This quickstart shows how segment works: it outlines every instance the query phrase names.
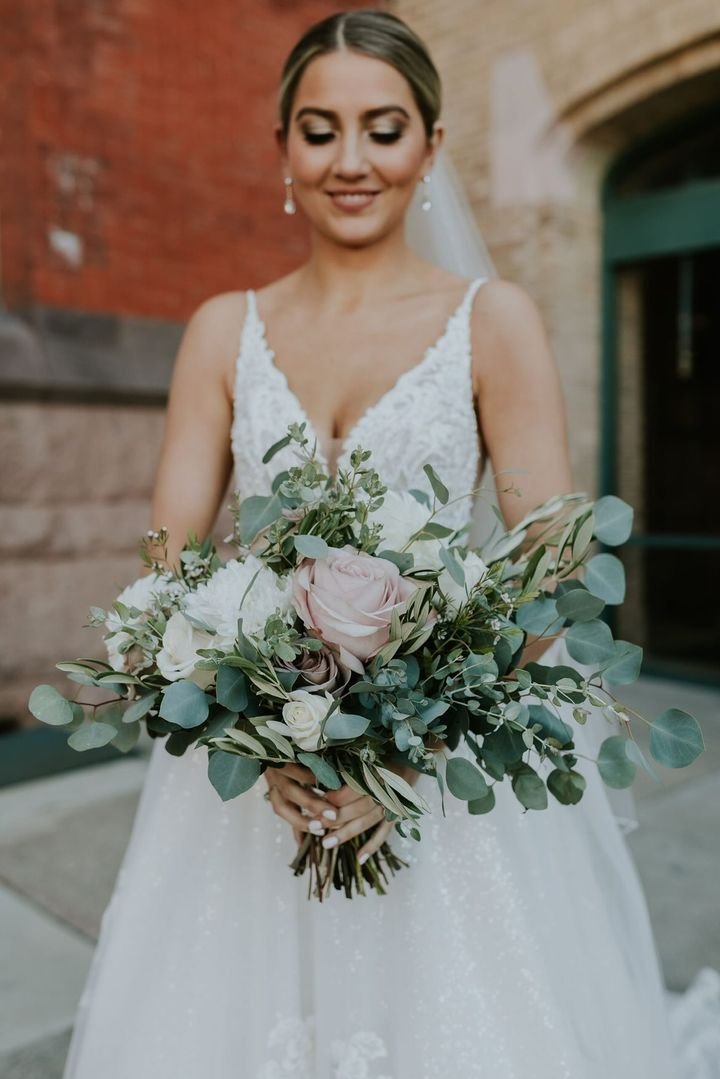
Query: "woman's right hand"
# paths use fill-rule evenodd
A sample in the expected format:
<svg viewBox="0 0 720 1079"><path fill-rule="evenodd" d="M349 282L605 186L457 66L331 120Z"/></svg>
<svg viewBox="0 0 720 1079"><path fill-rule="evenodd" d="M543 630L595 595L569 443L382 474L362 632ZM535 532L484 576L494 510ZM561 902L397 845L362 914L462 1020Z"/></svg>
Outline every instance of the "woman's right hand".
<svg viewBox="0 0 720 1079"><path fill-rule="evenodd" d="M324 827L310 826L311 816L304 816L301 811L304 807L315 818L322 820L324 811L331 814L330 819L336 819L336 812L326 800L308 787L316 787L317 783L312 770L297 764L289 763L279 767L268 767L264 773L270 795L269 800L276 814L290 823L297 843L301 843L304 833L310 832L314 835L322 836L325 832Z"/></svg>

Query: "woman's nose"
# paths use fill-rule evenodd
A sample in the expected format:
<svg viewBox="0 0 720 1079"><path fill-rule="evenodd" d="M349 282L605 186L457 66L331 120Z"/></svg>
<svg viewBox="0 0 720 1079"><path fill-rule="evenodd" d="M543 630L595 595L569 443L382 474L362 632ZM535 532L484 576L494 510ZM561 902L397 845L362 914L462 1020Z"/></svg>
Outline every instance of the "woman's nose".
<svg viewBox="0 0 720 1079"><path fill-rule="evenodd" d="M343 136L338 141L338 153L334 165L335 176L352 177L358 177L366 174L368 170L368 165L365 158L361 141L353 136Z"/></svg>

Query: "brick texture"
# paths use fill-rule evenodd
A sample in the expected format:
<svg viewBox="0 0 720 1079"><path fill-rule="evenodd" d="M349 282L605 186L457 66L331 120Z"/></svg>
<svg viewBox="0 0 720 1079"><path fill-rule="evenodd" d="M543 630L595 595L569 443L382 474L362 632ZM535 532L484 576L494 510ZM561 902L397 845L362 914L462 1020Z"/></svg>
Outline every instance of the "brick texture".
<svg viewBox="0 0 720 1079"><path fill-rule="evenodd" d="M182 319L202 300L218 291L262 283L290 270L307 250L303 225L282 213L283 189L272 132L279 72L286 53L308 24L338 9L330 0L249 0L167 6L131 0L102 0L98 3L0 0L0 131L0 259L4 303L13 308L36 302L58 307Z"/></svg>

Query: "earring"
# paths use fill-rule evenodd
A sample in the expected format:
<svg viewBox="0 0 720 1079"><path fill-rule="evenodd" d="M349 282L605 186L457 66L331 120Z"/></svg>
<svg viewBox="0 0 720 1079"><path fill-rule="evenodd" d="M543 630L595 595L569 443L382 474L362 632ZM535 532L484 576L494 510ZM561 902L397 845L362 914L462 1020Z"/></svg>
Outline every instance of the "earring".
<svg viewBox="0 0 720 1079"><path fill-rule="evenodd" d="M289 175L284 178L285 188L285 199L283 207L285 214L292 215L296 213L296 207L293 196L292 187L292 179Z"/></svg>
<svg viewBox="0 0 720 1079"><path fill-rule="evenodd" d="M424 211L428 211L431 209L432 203L429 196L428 189L430 181L430 174L425 174L422 179L425 186L421 208Z"/></svg>

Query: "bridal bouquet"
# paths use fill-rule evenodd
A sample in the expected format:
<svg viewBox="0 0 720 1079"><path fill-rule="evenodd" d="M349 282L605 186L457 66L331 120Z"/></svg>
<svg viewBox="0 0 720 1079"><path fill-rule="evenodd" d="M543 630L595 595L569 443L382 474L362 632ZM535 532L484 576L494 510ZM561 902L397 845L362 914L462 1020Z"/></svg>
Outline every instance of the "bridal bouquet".
<svg viewBox="0 0 720 1079"><path fill-rule="evenodd" d="M613 495L591 502L581 493L558 495L477 549L468 548L464 529L453 526L449 493L430 463L425 466L428 491L388 492L363 447L352 452L349 467L331 478L323 470L300 424L267 451L265 462L286 445L294 447L297 464L275 476L270 494L247 497L232 506L237 556L223 563L211 541L189 536L175 568L167 564L167 530L147 534L140 547L150 572L124 590L109 611L91 608L91 624L105 626L109 662L81 659L56 664L74 682L113 694L98 703L67 699L50 686L36 686L28 705L37 719L69 728L69 745L80 751L110 743L125 751L134 745L143 722L152 737L166 736L165 750L179 756L190 747L207 747L209 780L224 801L249 790L266 769L297 761L312 771L319 791L348 786L380 803L400 834L421 840L419 822L430 805L400 771L428 774L477 815L493 811L496 785L507 780L525 810L546 809L549 795L566 806L579 802L587 783L575 752L572 726L559 712L567 704L575 723L613 719L624 732L603 739L595 766L610 787L629 786L639 765L650 768L631 732L631 710L618 702L608 687L633 682L640 672L642 649L616 639L600 616L606 605L623 602L623 564L611 553L588 554L592 540L616 547L631 533L632 509ZM321 900L332 885L349 896L370 886L379 892L403 862L387 842L360 867L355 856L368 832L326 851L318 837L307 832L291 865L297 875L310 868L310 888ZM650 752L658 762L673 768L689 765L703 749L702 732L693 716L673 707L651 722ZM551 637L563 632L571 659L592 670L589 677L571 665L518 664L528 635ZM462 742L469 752L452 754Z"/></svg>

